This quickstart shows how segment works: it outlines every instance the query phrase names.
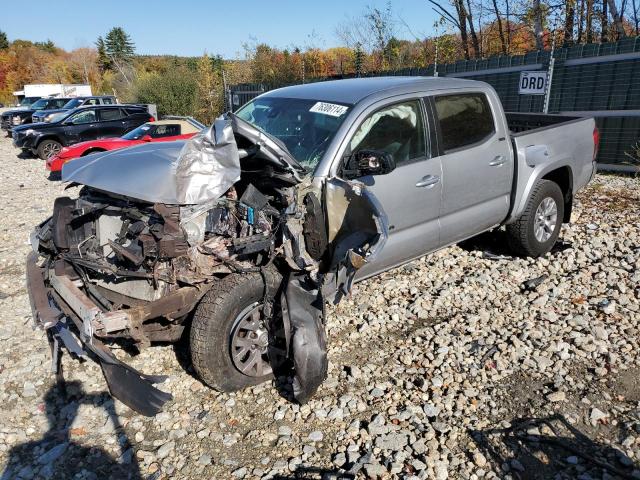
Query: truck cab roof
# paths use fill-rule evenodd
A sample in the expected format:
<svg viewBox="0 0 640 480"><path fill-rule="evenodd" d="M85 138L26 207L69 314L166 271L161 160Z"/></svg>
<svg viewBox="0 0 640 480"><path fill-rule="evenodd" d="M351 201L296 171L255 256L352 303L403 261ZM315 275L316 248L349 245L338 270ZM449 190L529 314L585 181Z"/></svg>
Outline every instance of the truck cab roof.
<svg viewBox="0 0 640 480"><path fill-rule="evenodd" d="M486 87L485 83L476 81L453 78L402 76L392 76L390 77L373 77L326 81L286 87L270 91L261 96L266 97L279 97L309 99L313 99L354 105L368 97L393 90L394 95L429 90L440 90L453 88Z"/></svg>

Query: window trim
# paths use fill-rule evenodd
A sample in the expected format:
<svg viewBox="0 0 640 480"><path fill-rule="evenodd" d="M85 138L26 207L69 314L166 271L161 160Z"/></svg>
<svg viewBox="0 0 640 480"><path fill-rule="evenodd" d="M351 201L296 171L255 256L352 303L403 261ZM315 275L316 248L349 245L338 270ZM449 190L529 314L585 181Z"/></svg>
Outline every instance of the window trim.
<svg viewBox="0 0 640 480"><path fill-rule="evenodd" d="M454 93L452 92L429 96L429 103L431 107L431 112L435 125L435 132L438 155L440 156L452 154L477 147L489 142L492 138L498 134L498 127L496 123L496 117L490 102L486 93L482 91L463 91L465 92ZM444 150L444 144L440 121L437 114L436 103L436 98L442 97L461 96L467 95L479 95L483 97L493 120L493 131L481 139L473 143L454 148L455 149Z"/></svg>
<svg viewBox="0 0 640 480"><path fill-rule="evenodd" d="M345 163L353 153L350 146L351 141L364 122L373 115L382 110L399 105L415 102L418 103L419 114L423 124L423 146L424 152L422 156L418 156L396 164L397 168L413 164L419 161L427 160L433 157L431 146L431 122L429 122L427 111L422 97L416 96L384 104L373 110L365 115L354 130L352 134L348 136L342 162L341 169L344 168Z"/></svg>

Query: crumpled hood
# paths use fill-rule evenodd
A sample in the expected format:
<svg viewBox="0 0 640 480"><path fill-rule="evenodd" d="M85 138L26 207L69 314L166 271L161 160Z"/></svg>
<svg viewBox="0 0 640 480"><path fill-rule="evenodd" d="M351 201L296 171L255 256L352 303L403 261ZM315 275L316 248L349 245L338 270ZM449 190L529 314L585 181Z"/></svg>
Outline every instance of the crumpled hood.
<svg viewBox="0 0 640 480"><path fill-rule="evenodd" d="M147 143L125 149L94 154L76 159L65 163L62 169L62 180L74 182L92 187L104 191L154 203L180 204L175 179L174 163L186 141L174 141L172 142Z"/></svg>
<svg viewBox="0 0 640 480"><path fill-rule="evenodd" d="M240 157L230 120L220 116L211 127L184 141L152 143L93 155L68 163L62 169L62 180L84 184L109 193L117 194L153 203L160 203L178 205L190 205L213 201L221 196L236 182L240 179Z"/></svg>

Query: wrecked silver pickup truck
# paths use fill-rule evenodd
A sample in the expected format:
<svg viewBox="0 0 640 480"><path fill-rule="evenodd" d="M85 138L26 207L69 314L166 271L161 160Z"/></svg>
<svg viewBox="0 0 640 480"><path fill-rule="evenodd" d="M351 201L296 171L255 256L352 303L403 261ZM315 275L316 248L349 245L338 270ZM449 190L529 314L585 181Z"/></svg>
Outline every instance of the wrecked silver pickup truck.
<svg viewBox="0 0 640 480"><path fill-rule="evenodd" d="M293 398L302 403L312 396L328 372L323 306L348 294L353 282L504 224L517 253L535 256L548 252L556 241L562 222L568 221L573 195L594 175L594 119L506 116L493 89L480 82L449 79L391 77L348 80L296 86L269 92L217 120L211 128L188 141L150 144L87 156L64 165L62 179L82 187L77 198L61 197L55 201L53 215L34 230L26 274L35 323L47 332L56 369L63 350L76 357L89 357L100 364L112 395L143 415L154 415L171 396L155 387L163 378L140 373L115 357L107 344L121 341L143 348L154 342L174 342L188 334L192 364L203 381L217 390L232 391L265 381L280 372L292 378Z"/></svg>

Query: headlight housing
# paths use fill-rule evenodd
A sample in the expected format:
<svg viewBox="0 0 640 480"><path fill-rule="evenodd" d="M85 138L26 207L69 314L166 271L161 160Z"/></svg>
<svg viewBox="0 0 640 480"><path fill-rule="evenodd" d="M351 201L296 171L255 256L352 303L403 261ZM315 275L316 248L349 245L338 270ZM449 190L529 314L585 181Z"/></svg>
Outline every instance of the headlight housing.
<svg viewBox="0 0 640 480"><path fill-rule="evenodd" d="M43 120L44 122L48 122L56 115L53 113L46 115Z"/></svg>
<svg viewBox="0 0 640 480"><path fill-rule="evenodd" d="M14 116L12 120L13 125L19 125L23 123L23 119L22 118L18 116Z"/></svg>

